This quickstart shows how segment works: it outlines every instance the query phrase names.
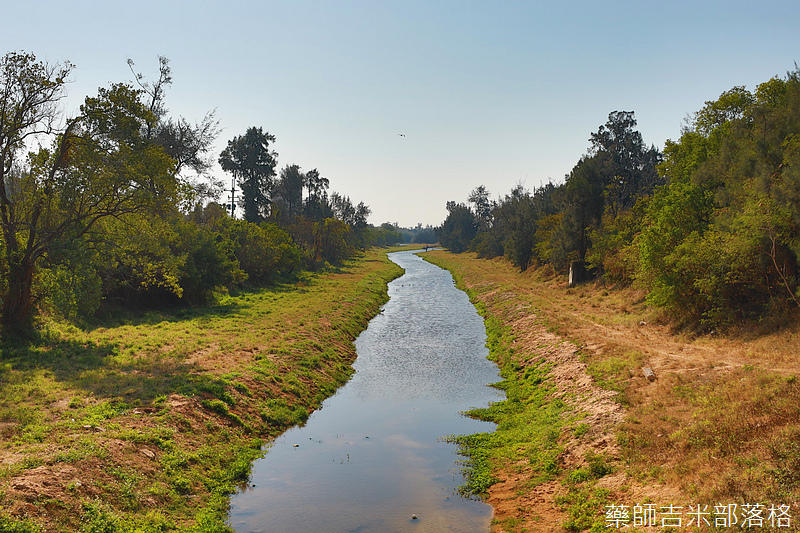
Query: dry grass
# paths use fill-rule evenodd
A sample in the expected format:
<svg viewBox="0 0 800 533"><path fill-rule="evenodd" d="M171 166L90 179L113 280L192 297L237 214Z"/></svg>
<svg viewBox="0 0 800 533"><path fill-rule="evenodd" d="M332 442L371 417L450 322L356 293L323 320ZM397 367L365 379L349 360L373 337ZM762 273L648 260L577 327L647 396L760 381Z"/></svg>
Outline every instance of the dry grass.
<svg viewBox="0 0 800 533"><path fill-rule="evenodd" d="M439 252L495 314L514 306L560 337L574 342L594 383L617 393L616 401L624 407L624 420L613 427L602 427L608 420L565 424L560 442L565 446L565 457L605 452L617 471L589 484L580 485L572 492L603 489L607 502L630 505L645 502L667 505L750 503L791 505L790 515L800 520L800 385L796 377L800 374L800 323L796 315L777 322L741 326L726 332L700 336L676 330L657 310L647 305L643 291L589 284L567 289L565 280L544 269L520 273L501 260L480 260L469 254L454 256ZM585 439L575 439L576 427L580 435L613 432L616 446L586 447ZM534 514L543 515L545 509L528 506L509 521L522 524ZM651 383L642 375L645 365L654 371L658 379ZM563 483L576 470L566 463L561 475ZM509 295L500 307L493 302L499 292ZM528 489L515 496L522 503L534 489ZM523 531L522 526L505 526L502 531ZM549 529L540 524L535 530Z"/></svg>

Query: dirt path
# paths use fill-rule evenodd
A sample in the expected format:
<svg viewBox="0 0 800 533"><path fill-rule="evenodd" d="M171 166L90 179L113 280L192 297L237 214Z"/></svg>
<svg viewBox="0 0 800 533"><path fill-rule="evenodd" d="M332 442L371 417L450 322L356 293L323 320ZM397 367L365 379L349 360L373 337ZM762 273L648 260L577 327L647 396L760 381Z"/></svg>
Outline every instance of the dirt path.
<svg viewBox="0 0 800 533"><path fill-rule="evenodd" d="M531 483L531 470L524 464L509 465L497 474L501 481L490 489L488 502L496 509L493 531L562 531L567 516L555 499L568 491L564 474L586 464L587 454L604 454L617 464L614 472L592 483L592 489L608 489L611 503L655 502L661 506L715 498L743 503L755 497L781 497L792 506L794 516L800 516L797 485L776 485L766 466L756 474L742 471L742 461L776 461L775 450L781 441L790 444L796 424L787 413L790 407L777 408L769 398L797 394L794 377L800 370L797 358L798 323L779 331L757 336L742 330L735 336L692 337L675 333L644 300L642 294L631 289L615 290L594 284L568 289L565 280L539 272L518 273L503 261L478 259L468 254L454 256L463 282L490 311L513 330L515 355L520 365L541 358L554 365L550 375L557 391L553 394L585 415L586 433L578 436L571 431L562 431L559 442L564 451L559 458L561 474L557 479L537 485ZM761 413L759 422L747 421L742 430L730 429L742 441L726 447L719 445L724 436L699 444L692 437L696 427L717 421L728 404L713 405L727 394L732 418L747 418L754 409ZM727 388L732 379L743 382L740 399ZM735 491L729 478L739 475L749 480ZM642 367L653 369L655 380L647 380ZM755 434L747 428L755 427L772 429ZM688 470L679 466L685 459Z"/></svg>

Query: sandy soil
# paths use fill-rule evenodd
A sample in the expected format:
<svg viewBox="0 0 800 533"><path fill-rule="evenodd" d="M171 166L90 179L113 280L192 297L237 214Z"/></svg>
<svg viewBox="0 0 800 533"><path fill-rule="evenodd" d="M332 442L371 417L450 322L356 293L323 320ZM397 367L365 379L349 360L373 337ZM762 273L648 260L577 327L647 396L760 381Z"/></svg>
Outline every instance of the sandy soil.
<svg viewBox="0 0 800 533"><path fill-rule="evenodd" d="M684 375L694 383L712 383L731 372L756 362L779 374L796 375L800 369L796 357L798 324L774 333L747 337L714 335L697 337L679 333L644 303L643 294L631 289L620 290L595 284L568 289L565 279L543 276L541 272L518 273L503 261L488 261L464 257L467 267L460 272L467 287L475 290L488 309L512 328L516 339L515 350L521 364L543 357L554 366L551 377L561 398L587 417L582 422L589 424L590 431L579 440L566 431L559 442L565 447L560 459L562 471L584 464L587 452L604 453L611 458L620 459L617 431L632 409L642 409L668 394L676 375ZM568 491L559 479L531 488L530 474L521 464L501 472L497 475L502 481L490 488L488 501L495 509L493 532L507 531L499 524L511 517L517 521L514 531L562 531L566 516L555 502L555 497ZM629 502L657 502L662 505L686 501L685 488L674 482L639 482L623 467L599 480L596 485ZM631 404L624 408L614 392L600 387L589 374L584 360L601 359L604 353L637 353L644 356L622 385ZM642 367L652 368L655 380L646 378ZM795 501L793 515L800 515L800 507ZM664 466L669 468L671 459L664 459Z"/></svg>

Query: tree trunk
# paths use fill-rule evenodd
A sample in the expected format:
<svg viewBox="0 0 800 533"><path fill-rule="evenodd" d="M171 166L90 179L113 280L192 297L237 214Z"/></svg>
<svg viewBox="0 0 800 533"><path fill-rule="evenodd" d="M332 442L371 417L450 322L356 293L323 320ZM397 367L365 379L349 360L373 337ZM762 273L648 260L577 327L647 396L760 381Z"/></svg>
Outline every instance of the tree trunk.
<svg viewBox="0 0 800 533"><path fill-rule="evenodd" d="M7 288L3 299L2 316L3 334L15 336L27 335L31 331L33 320L32 284L34 269L34 263L29 257L15 258L13 253L9 258Z"/></svg>

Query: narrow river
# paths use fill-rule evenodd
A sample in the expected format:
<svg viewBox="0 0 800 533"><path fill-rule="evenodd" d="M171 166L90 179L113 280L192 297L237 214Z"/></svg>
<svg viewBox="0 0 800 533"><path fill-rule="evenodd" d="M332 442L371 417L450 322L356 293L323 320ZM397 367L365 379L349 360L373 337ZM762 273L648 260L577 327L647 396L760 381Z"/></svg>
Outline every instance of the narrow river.
<svg viewBox="0 0 800 533"><path fill-rule="evenodd" d="M488 360L484 324L464 292L457 289L450 274L407 251L390 254L390 259L405 269L405 274L389 284L389 301L356 341L357 355L354 376L300 427L293 428L274 441L264 458L255 463L250 487L232 498L230 523L237 533L276 532L284 533L395 532L488 532L492 509L484 503L460 497L455 489L463 480L457 448L444 440L448 435L491 431L494 425L466 418L460 412L502 399L501 393L488 385L500 380L496 366Z"/></svg>

